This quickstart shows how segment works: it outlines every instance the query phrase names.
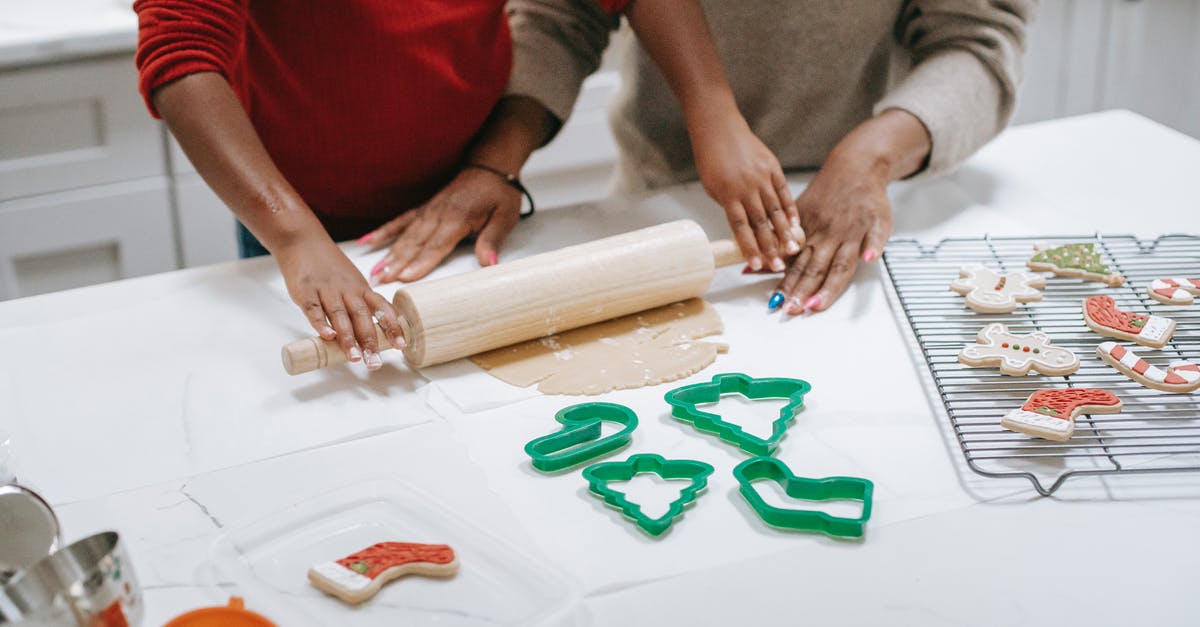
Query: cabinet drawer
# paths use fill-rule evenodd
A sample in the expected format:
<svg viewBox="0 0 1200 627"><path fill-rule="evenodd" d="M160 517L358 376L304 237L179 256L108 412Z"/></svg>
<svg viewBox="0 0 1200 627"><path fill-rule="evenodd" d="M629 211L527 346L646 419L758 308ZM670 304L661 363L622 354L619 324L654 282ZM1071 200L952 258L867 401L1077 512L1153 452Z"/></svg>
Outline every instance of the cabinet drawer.
<svg viewBox="0 0 1200 627"><path fill-rule="evenodd" d="M165 173L160 125L149 116L137 91L137 75L132 55L123 54L83 61L0 71L0 200L4 200L158 175Z"/></svg>
<svg viewBox="0 0 1200 627"><path fill-rule="evenodd" d="M0 299L20 297L176 269L176 253L166 177L154 177L137 181L46 195L0 203Z"/></svg>

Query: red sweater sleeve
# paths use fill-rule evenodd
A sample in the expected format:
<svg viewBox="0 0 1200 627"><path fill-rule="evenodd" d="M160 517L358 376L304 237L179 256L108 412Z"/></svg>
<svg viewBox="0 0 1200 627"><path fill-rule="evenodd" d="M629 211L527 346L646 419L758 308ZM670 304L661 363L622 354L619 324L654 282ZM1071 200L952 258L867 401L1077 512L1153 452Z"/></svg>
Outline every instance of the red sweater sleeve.
<svg viewBox="0 0 1200 627"><path fill-rule="evenodd" d="M138 15L139 23L138 45L135 59L139 73L139 89L153 117L160 117L152 104L151 95L156 88L192 73L211 71L220 73L230 80L231 67L236 64L236 56L243 50L247 17L246 0L137 0L133 6Z"/></svg>
<svg viewBox="0 0 1200 627"><path fill-rule="evenodd" d="M597 5L605 11L612 14L623 13L634 0L595 0Z"/></svg>

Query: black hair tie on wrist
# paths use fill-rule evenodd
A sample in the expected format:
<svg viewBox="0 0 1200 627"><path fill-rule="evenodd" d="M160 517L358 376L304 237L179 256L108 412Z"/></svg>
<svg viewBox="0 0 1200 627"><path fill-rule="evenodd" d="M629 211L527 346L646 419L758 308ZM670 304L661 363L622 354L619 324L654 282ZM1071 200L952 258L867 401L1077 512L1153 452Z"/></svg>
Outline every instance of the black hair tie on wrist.
<svg viewBox="0 0 1200 627"><path fill-rule="evenodd" d="M477 163L468 163L462 166L465 169L470 168L483 170L494 174L500 177L508 184L520 192L529 203L528 211L522 211L519 215L520 219L524 219L534 214L535 208L534 201L530 193L517 176L489 166Z"/></svg>

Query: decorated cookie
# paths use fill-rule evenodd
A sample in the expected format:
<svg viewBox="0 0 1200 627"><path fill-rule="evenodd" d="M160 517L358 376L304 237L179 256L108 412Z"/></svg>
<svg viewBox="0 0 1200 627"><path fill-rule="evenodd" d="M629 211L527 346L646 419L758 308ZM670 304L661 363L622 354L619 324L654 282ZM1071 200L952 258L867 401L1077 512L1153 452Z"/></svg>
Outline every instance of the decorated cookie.
<svg viewBox="0 0 1200 627"><path fill-rule="evenodd" d="M1147 292L1150 297L1161 303L1171 305L1189 305L1193 303L1196 296L1200 296L1200 279L1192 278L1168 278L1166 279L1155 279L1147 287Z"/></svg>
<svg viewBox="0 0 1200 627"><path fill-rule="evenodd" d="M1045 287L1045 279L1042 275L1026 272L1015 272L1002 275L980 264L970 264L960 267L960 277L950 284L950 289L966 297L966 305L972 310L982 313L1005 313L1014 311L1019 303L1023 303L1041 300L1042 294L1039 288Z"/></svg>
<svg viewBox="0 0 1200 627"><path fill-rule="evenodd" d="M1106 336L1135 342L1144 346L1155 348L1161 348L1170 340L1176 328L1176 322L1168 318L1126 311L1118 309L1113 298L1106 295L1096 295L1084 300L1082 310L1086 325L1099 334Z"/></svg>
<svg viewBox="0 0 1200 627"><path fill-rule="evenodd" d="M336 561L317 564L308 569L308 578L315 587L348 603L358 604L374 596L385 583L402 576L410 574L440 577L452 576L457 573L459 563L452 548L446 545L393 542L382 542Z"/></svg>
<svg viewBox="0 0 1200 627"><path fill-rule="evenodd" d="M1025 375L1034 370L1043 374L1059 376L1071 374L1079 368L1080 362L1077 356L1069 350L1050 346L1050 339L1045 333L1035 332L1030 335L1014 335L1009 333L1006 326L1000 323L992 323L983 328L977 335L976 344L966 345L958 355L958 361L966 365L975 367L998 366L1002 374L1013 376Z"/></svg>
<svg viewBox="0 0 1200 627"><path fill-rule="evenodd" d="M1076 277L1089 281L1101 282L1113 287L1124 284L1124 276L1110 272L1109 266L1103 263L1099 254L1095 252L1093 243L1064 244L1056 247L1035 246L1035 255L1028 260L1027 265L1031 270L1051 272L1057 276Z"/></svg>
<svg viewBox="0 0 1200 627"><path fill-rule="evenodd" d="M1076 417L1081 414L1118 413L1123 405L1117 396L1106 390L1095 388L1060 388L1035 391L1020 408L1011 411L1003 417L1000 424L1005 429L1041 438L1063 442L1068 441L1073 434Z"/></svg>
<svg viewBox="0 0 1200 627"><path fill-rule="evenodd" d="M1096 349L1097 355L1107 363L1131 379L1147 387L1170 393L1190 393L1200 389L1200 368L1197 364L1181 360L1172 362L1165 371L1160 368L1151 365L1132 351L1114 342L1102 342Z"/></svg>

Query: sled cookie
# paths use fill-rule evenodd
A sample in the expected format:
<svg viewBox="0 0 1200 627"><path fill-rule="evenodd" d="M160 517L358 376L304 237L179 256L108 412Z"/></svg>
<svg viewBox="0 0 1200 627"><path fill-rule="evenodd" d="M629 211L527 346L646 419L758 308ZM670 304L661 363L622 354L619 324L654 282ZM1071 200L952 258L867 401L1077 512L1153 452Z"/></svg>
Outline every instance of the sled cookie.
<svg viewBox="0 0 1200 627"><path fill-rule="evenodd" d="M1106 295L1094 295L1083 301L1082 311L1086 325L1100 335L1130 341L1152 348L1161 348L1170 340L1176 328L1176 322L1168 318L1126 311L1118 309L1113 298Z"/></svg>
<svg viewBox="0 0 1200 627"><path fill-rule="evenodd" d="M1095 252L1093 243L1077 243L1053 247L1043 245L1035 246L1035 255L1028 260L1027 265L1031 270L1050 272L1058 276L1082 278L1087 281L1102 282L1114 288L1124 283L1124 276L1110 272L1109 266L1103 263L1099 254Z"/></svg>
<svg viewBox="0 0 1200 627"><path fill-rule="evenodd" d="M1190 393L1200 389L1200 366L1194 363L1180 360L1172 362L1166 370L1151 365L1132 351L1114 342L1104 342L1097 346L1096 352L1099 357L1114 368L1131 379L1149 388L1171 393Z"/></svg>
<svg viewBox="0 0 1200 627"><path fill-rule="evenodd" d="M1192 305L1196 296L1200 296L1200 279L1190 278L1168 278L1166 279L1155 279L1147 287L1147 294L1156 301L1169 305Z"/></svg>
<svg viewBox="0 0 1200 627"><path fill-rule="evenodd" d="M959 362L972 367L999 366L1002 374L1013 376L1027 375L1031 370L1047 375L1062 376L1075 372L1081 366L1078 357L1071 351L1050 345L1050 339L1045 333L1037 332L1030 335L1012 335L1004 324L992 323L983 328L977 335L976 344L966 345L958 355Z"/></svg>
<svg viewBox="0 0 1200 627"><path fill-rule="evenodd" d="M438 577L448 577L457 573L459 564L452 548L446 545L391 542L381 542L337 561L316 564L309 569L308 578L315 587L350 604L358 604L374 596L384 584L396 578L411 574Z"/></svg>
<svg viewBox="0 0 1200 627"><path fill-rule="evenodd" d="M1020 408L1011 411L1001 419L1001 426L1006 429L1040 438L1063 442L1068 441L1073 434L1076 417L1082 414L1117 413L1123 407L1120 399L1107 390L1095 388L1061 388L1035 391Z"/></svg>
<svg viewBox="0 0 1200 627"><path fill-rule="evenodd" d="M1045 276L1027 272L1014 272L1002 275L980 264L968 264L960 267L960 277L950 284L950 289L966 297L966 305L974 311L982 313L1006 313L1014 311L1019 304L1041 300L1043 294L1038 288L1045 287Z"/></svg>

